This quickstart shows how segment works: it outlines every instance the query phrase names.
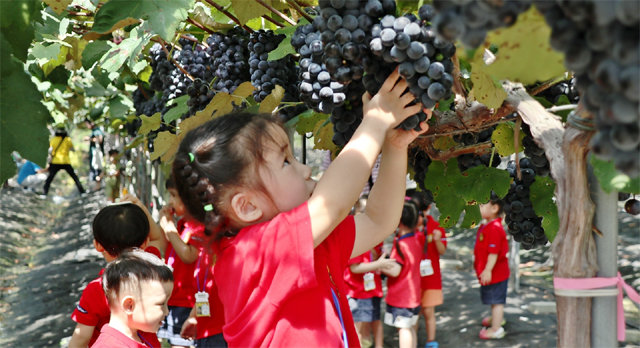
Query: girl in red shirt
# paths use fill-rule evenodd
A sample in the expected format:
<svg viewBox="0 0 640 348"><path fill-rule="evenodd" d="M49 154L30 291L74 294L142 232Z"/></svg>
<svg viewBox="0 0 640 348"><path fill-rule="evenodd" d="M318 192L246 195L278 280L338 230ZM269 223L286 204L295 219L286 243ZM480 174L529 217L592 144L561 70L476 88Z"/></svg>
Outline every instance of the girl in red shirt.
<svg viewBox="0 0 640 348"><path fill-rule="evenodd" d="M177 188L191 215L205 224L206 230L213 235L217 249L214 278L224 310L225 322L223 334L230 347L301 346L343 346L358 347L359 343L347 301L343 273L349 259L370 250L393 231L401 213L407 162L407 147L421 132L395 129L403 120L421 111L421 105L411 106L414 97L405 91L408 85L395 70L374 97L367 94L363 97L363 119L352 137L317 183L311 179L311 169L296 160L286 132L274 116L237 113L218 117L190 131L184 138L175 156L173 172ZM380 150L382 159L379 177L371 192L365 213L347 217L365 184ZM429 127L423 123L423 132Z"/></svg>
<svg viewBox="0 0 640 348"><path fill-rule="evenodd" d="M420 310L420 299L421 293L420 282L420 263L424 241L421 234L416 234L415 230L418 220L418 208L412 201L405 201L390 257L396 261L395 266L389 270L382 271L389 276L387 281L386 312L384 318L385 324L398 328L399 340L399 347L404 348L415 347L417 343L416 326Z"/></svg>

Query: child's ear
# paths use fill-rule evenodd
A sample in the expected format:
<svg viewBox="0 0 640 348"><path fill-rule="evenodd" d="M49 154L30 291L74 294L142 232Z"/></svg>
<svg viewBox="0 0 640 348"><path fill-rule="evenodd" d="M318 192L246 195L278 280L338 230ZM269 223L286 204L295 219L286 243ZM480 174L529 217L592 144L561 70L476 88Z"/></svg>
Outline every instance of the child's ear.
<svg viewBox="0 0 640 348"><path fill-rule="evenodd" d="M94 238L93 242L95 250L100 253L104 253L105 251L104 247L98 242Z"/></svg>
<svg viewBox="0 0 640 348"><path fill-rule="evenodd" d="M249 223L254 222L261 218L263 214L262 210L252 202L251 197L248 193L244 192L238 192L233 195L231 199L231 208L233 212L242 222Z"/></svg>
<svg viewBox="0 0 640 348"><path fill-rule="evenodd" d="M131 315L132 314L136 304L135 302L135 298L131 295L127 295L121 299L121 303L122 309L127 315Z"/></svg>

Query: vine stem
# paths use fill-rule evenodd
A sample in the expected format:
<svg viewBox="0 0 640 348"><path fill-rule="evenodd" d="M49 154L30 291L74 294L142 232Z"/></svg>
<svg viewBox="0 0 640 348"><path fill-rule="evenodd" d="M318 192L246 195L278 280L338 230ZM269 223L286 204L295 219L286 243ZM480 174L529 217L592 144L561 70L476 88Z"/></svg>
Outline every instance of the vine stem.
<svg viewBox="0 0 640 348"><path fill-rule="evenodd" d="M161 43L162 49L164 50L168 60L173 64L184 74L191 80L195 80L195 78L188 73L179 63L172 58L169 52L166 48L166 42L162 39L161 38L157 40L152 40Z"/></svg>
<svg viewBox="0 0 640 348"><path fill-rule="evenodd" d="M150 98L146 92L145 91L141 84L141 83L138 82L137 84L138 88L146 100L149 100Z"/></svg>
<svg viewBox="0 0 640 348"><path fill-rule="evenodd" d="M437 133L426 135L419 135L418 138L421 139L426 139L444 136L448 136L460 134L469 133L469 129L460 129L462 130L448 131L450 132ZM509 116L487 123L483 124L482 128L473 129L473 131L480 131L486 128L488 128L496 124L507 122L516 119L516 117Z"/></svg>
<svg viewBox="0 0 640 348"><path fill-rule="evenodd" d="M551 112L563 111L567 110L571 110L576 109L578 105L576 104L570 104L566 105L554 106L546 109L546 111Z"/></svg>
<svg viewBox="0 0 640 348"><path fill-rule="evenodd" d="M518 117L516 124L514 128L514 151L516 168L516 172L518 180L522 180L521 168L520 167L518 157L519 132L522 124L522 118Z"/></svg>
<svg viewBox="0 0 640 348"><path fill-rule="evenodd" d="M213 31L202 24L189 17L188 19L187 17L187 21L192 24L204 31L210 34L213 34Z"/></svg>
<svg viewBox="0 0 640 348"><path fill-rule="evenodd" d="M466 102L467 96L467 94L460 80L462 76L461 72L460 67L459 59L457 53L453 55L453 76L454 80L453 87L453 92L456 94L463 96Z"/></svg>
<svg viewBox="0 0 640 348"><path fill-rule="evenodd" d="M310 22L313 22L313 18L306 13L300 6L296 1L292 0L286 0L299 14Z"/></svg>
<svg viewBox="0 0 640 348"><path fill-rule="evenodd" d="M266 3L262 0L254 0L257 2L261 5L280 17L288 23L292 25L296 25L296 23L291 19L285 15L281 12L274 8L270 5Z"/></svg>
<svg viewBox="0 0 640 348"><path fill-rule="evenodd" d="M279 27L285 27L285 25L273 19L266 15L263 15L262 18L270 22Z"/></svg>
<svg viewBox="0 0 640 348"><path fill-rule="evenodd" d="M237 18L225 9L220 5L216 3L212 0L203 0L205 1L212 6L225 15L233 21L238 25L248 32L252 34L253 30L247 26L242 24L238 18Z"/></svg>

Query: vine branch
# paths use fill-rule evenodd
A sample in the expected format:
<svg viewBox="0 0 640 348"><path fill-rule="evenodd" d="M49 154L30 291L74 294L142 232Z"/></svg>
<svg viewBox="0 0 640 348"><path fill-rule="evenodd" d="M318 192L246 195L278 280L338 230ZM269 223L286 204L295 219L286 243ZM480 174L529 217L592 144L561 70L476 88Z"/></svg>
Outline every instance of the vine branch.
<svg viewBox="0 0 640 348"><path fill-rule="evenodd" d="M212 6L225 15L238 25L248 32L252 34L253 30L247 26L241 23L240 20L233 15L223 7L216 3L212 0L205 0L206 2Z"/></svg>
<svg viewBox="0 0 640 348"><path fill-rule="evenodd" d="M172 58L169 52L166 48L166 43L163 39L159 38L160 39L152 39L152 41L155 41L160 43L162 47L162 48L167 56L167 59L192 81L196 79L188 73L179 63Z"/></svg>
<svg viewBox="0 0 640 348"><path fill-rule="evenodd" d="M292 0L286 0L299 14L310 22L314 21L313 20L313 18L306 13L300 6L296 1Z"/></svg>
<svg viewBox="0 0 640 348"><path fill-rule="evenodd" d="M274 8L270 5L266 3L262 0L254 0L281 18L288 23L292 25L293 25L297 24L291 19L281 12Z"/></svg>
<svg viewBox="0 0 640 348"><path fill-rule="evenodd" d="M203 24L199 23L190 17L188 17L187 20L190 23L204 31L208 33L209 34L213 34L214 32L210 29L204 26Z"/></svg>
<svg viewBox="0 0 640 348"><path fill-rule="evenodd" d="M270 22L279 27L285 27L285 25L281 23L266 15L263 15L262 18Z"/></svg>

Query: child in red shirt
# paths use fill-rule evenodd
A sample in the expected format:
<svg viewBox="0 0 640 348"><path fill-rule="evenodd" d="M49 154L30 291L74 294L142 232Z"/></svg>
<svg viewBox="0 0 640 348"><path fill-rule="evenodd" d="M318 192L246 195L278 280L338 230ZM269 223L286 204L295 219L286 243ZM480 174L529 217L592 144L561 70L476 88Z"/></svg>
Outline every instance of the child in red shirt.
<svg viewBox="0 0 640 348"><path fill-rule="evenodd" d="M386 311L383 323L398 328L399 340L399 347L415 347L417 343L416 327L420 310L420 298L421 294L420 281L420 263L424 241L421 234L416 234L415 230L418 220L418 208L412 201L405 201L390 257L396 261L395 266L390 270L382 271L389 276L387 283Z"/></svg>
<svg viewBox="0 0 640 348"><path fill-rule="evenodd" d="M138 250L124 252L106 267L103 277L103 286L111 312L109 323L101 328L100 334L93 347L98 348L109 348L118 347L131 348L156 347L144 337L143 332L153 333L157 331L168 311L167 302L173 288L173 277L171 269L163 263L162 259L154 255Z"/></svg>
<svg viewBox="0 0 640 348"><path fill-rule="evenodd" d="M204 230L204 225L198 221L190 217L176 190L174 181L170 178L166 183L166 187L170 195L169 204L162 209L160 224L169 243L165 255L165 263L172 268L174 277L174 288L169 303L169 314L165 319L158 333L158 337L167 339L172 347L189 347L194 343L181 337L180 332L185 321L188 317L195 303L196 290L193 274L205 239ZM175 224L173 220L173 214L184 217Z"/></svg>
<svg viewBox="0 0 640 348"><path fill-rule="evenodd" d="M281 346L359 346L346 295L343 273L349 259L370 250L392 232L399 217L404 193L408 146L421 132L395 129L403 120L421 111L421 105L410 105L415 98L406 91L407 84L395 70L374 97L367 94L363 97L363 119L352 137L317 183L311 179L311 169L295 160L287 134L275 118L269 115L238 113L221 116L190 131L183 139L173 163L173 172L180 195L192 216L203 222L218 242L214 277L225 313L224 337L230 346L254 347ZM382 157L379 177L371 192L365 213L346 217L366 182L380 149Z"/></svg>
<svg viewBox="0 0 640 348"><path fill-rule="evenodd" d="M382 253L382 242L373 249L349 260L348 265L344 272L344 277L347 287L347 295L349 300L349 304L359 338L361 343L373 334L375 348L383 348L383 334L382 325L380 319L380 310L381 300L383 296L382 281L380 271L392 267L396 260L386 258Z"/></svg>
<svg viewBox="0 0 640 348"><path fill-rule="evenodd" d="M488 328L481 330L479 336L483 339L498 339L504 337L505 333L503 327L504 307L506 300L508 279L510 275L507 256L509 248L506 234L502 225L502 220L500 216L502 212L502 201L492 193L491 199L488 203L480 205L480 211L483 219L487 221L478 230L474 248L474 267L481 286L481 296L483 304L491 304L491 317L483 319L483 325L488 324Z"/></svg>
<svg viewBox="0 0 640 348"><path fill-rule="evenodd" d="M152 219L148 211L138 199L131 195L123 196L123 202L110 205L103 208L95 217L92 223L95 249L100 252L108 263L116 259L124 250L138 247L159 257L166 247L166 240L160 228ZM70 348L93 346L103 325L109 322L110 312L102 285L103 268L97 278L90 282L83 291L78 304L71 317L77 324L69 344ZM156 347L161 346L154 331L153 333L143 333L144 337Z"/></svg>

